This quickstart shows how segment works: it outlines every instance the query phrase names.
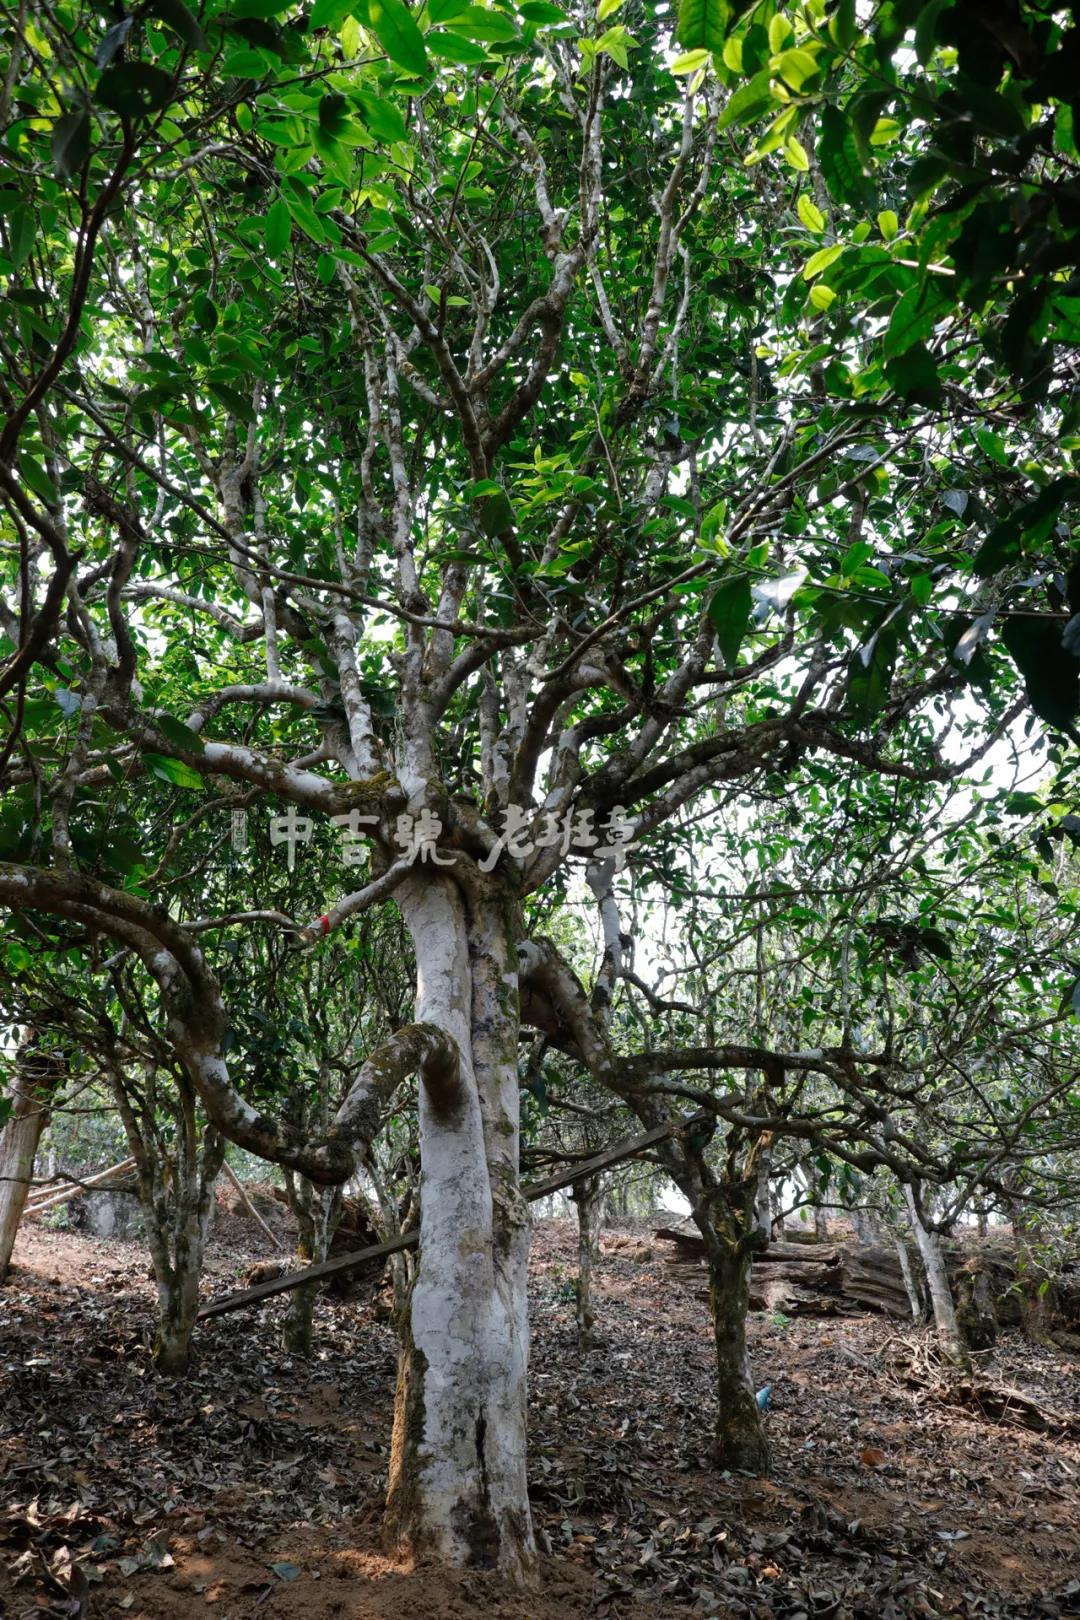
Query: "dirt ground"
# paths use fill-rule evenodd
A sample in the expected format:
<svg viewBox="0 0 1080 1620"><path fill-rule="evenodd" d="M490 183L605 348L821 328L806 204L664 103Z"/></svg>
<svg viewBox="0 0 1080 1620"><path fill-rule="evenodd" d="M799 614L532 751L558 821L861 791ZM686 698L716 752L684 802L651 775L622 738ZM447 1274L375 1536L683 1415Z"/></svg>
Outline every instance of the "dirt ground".
<svg viewBox="0 0 1080 1620"><path fill-rule="evenodd" d="M768 1481L720 1473L708 1458L711 1352L706 1308L694 1290L673 1282L662 1260L605 1252L597 1279L599 1344L580 1357L572 1323L573 1229L552 1221L536 1229L532 1273L531 1491L544 1556L536 1590L519 1593L490 1573L459 1578L386 1558L378 1525L390 1434L395 1360L393 1333L364 1301L319 1301L317 1357L305 1364L288 1357L279 1346L280 1301L215 1320L200 1332L198 1370L186 1381L160 1381L148 1364L154 1301L143 1248L29 1226L19 1237L11 1281L0 1294L0 1614L7 1620L53 1615L98 1620L314 1620L322 1616L351 1620L571 1620L628 1614L642 1620L694 1615L794 1620L931 1620L938 1615L1053 1620L1080 1615L1080 1443L967 1414L904 1379L918 1336L879 1316L752 1323L754 1372L774 1387L769 1426L775 1465ZM1077 1365L1006 1334L994 1355L992 1377L1029 1394L1050 1414L1077 1413ZM227 1290L270 1245L234 1211L217 1223L204 1290L208 1297Z"/></svg>

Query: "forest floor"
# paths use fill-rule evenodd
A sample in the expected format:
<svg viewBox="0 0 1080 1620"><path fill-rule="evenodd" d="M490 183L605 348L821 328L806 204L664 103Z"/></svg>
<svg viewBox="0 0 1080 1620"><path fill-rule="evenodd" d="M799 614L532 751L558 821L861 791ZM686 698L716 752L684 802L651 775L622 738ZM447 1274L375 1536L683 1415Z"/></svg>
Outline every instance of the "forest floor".
<svg viewBox="0 0 1080 1620"><path fill-rule="evenodd" d="M26 1225L15 1250L16 1269L0 1296L0 1615L128 1620L465 1620L579 1620L626 1615L642 1620L709 1615L763 1620L932 1620L936 1616L1053 1620L1080 1615L1080 1443L975 1417L907 1384L902 1367L918 1335L876 1315L751 1323L755 1374L774 1386L769 1428L775 1463L770 1480L720 1473L707 1457L712 1399L710 1333L705 1303L643 1252L605 1252L597 1272L598 1346L579 1356L572 1321L573 1233L569 1223L547 1222L536 1228L532 1274L531 1482L536 1525L545 1549L537 1592L520 1594L491 1573L456 1577L384 1556L378 1526L391 1424L395 1363L394 1336L369 1303L323 1299L317 1307L317 1357L303 1364L279 1348L280 1301L220 1318L200 1330L198 1369L187 1381L161 1381L148 1364L154 1303L144 1248ZM993 1355L994 1380L1023 1390L1051 1413L1077 1409L1078 1365L1007 1333ZM228 1290L270 1245L235 1213L217 1222L205 1286L208 1297Z"/></svg>

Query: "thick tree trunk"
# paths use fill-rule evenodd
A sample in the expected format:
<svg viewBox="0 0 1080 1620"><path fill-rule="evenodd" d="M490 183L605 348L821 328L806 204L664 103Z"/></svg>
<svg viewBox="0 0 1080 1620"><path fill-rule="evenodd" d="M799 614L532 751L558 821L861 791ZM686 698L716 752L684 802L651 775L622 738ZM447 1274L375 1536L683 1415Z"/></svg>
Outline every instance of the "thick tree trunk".
<svg viewBox="0 0 1080 1620"><path fill-rule="evenodd" d="M42 1082L33 1072L32 1055L24 1062L25 1047L17 1060L10 1096L12 1111L0 1134L0 1285L6 1280L15 1240L30 1189L38 1145L49 1116L48 1109L51 1086Z"/></svg>
<svg viewBox="0 0 1080 1620"><path fill-rule="evenodd" d="M194 1264L185 1256L177 1266L160 1275L155 1268L159 1305L158 1323L152 1355L154 1365L160 1374L172 1377L185 1376L190 1368L191 1340L198 1309L198 1287L201 1263Z"/></svg>
<svg viewBox="0 0 1080 1620"><path fill-rule="evenodd" d="M169 1232L150 1229L150 1247L159 1301L159 1317L153 1352L153 1362L158 1372L165 1376L185 1376L190 1368L192 1335L198 1312L200 1279L209 1217L210 1195L217 1168L210 1177L210 1186L201 1185L197 1167L192 1182L181 1171L174 1193ZM170 1257L168 1239L171 1234L172 1252Z"/></svg>
<svg viewBox="0 0 1080 1620"><path fill-rule="evenodd" d="M592 1299L592 1272L598 1249L603 1199L601 1177L592 1177L573 1184L571 1195L577 1209L578 1223L578 1271L576 1297L576 1318L579 1348L586 1350L592 1347L595 1321Z"/></svg>
<svg viewBox="0 0 1080 1620"><path fill-rule="evenodd" d="M960 1366L966 1366L968 1358L958 1321L945 1263L937 1234L928 1229L920 1218L911 1189L906 1185L904 1191L909 1215L926 1276L934 1320L941 1349L948 1359Z"/></svg>
<svg viewBox="0 0 1080 1620"><path fill-rule="evenodd" d="M504 1568L513 1578L524 1579L536 1559L526 1482L525 1408L527 1361L526 1277L528 1218L518 1183L517 984L513 940L500 907L468 912L460 893L447 882L424 873L398 889L398 900L413 939L418 969L416 1019L437 1025L453 1038L460 1052L460 1079L451 1096L420 1088L421 1228L419 1258L403 1332L390 1464L386 1527L393 1542L414 1552L430 1550L451 1564Z"/></svg>

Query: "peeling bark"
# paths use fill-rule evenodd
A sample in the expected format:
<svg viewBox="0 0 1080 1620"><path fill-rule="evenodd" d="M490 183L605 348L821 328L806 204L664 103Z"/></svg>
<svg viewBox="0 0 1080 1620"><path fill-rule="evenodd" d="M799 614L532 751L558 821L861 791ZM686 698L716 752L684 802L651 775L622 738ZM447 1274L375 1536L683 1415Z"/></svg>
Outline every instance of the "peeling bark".
<svg viewBox="0 0 1080 1620"><path fill-rule="evenodd" d="M467 912L464 900L449 881L404 884L399 899L416 951L418 973L416 1017L441 1029L458 1045L459 1082L452 1092L425 1084L420 1096L421 1232L419 1260L403 1329L390 1466L386 1529L392 1542L413 1552L431 1551L455 1565L502 1568L517 1579L527 1578L535 1558L525 1467L526 1323L525 1271L527 1223L517 1181L516 976L511 969L504 920L497 908Z"/></svg>

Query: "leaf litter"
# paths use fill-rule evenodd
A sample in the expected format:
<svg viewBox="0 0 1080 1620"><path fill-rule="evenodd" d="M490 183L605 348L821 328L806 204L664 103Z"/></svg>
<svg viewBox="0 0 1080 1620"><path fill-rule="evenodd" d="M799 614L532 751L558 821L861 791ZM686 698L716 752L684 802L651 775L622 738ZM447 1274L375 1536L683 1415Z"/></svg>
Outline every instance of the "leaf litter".
<svg viewBox="0 0 1080 1620"><path fill-rule="evenodd" d="M1068 1433L1036 1433L941 1400L911 1368L927 1366L926 1338L874 1315L822 1320L752 1317L750 1342L757 1379L773 1384L771 1479L720 1472L711 1459L712 1361L706 1306L641 1244L606 1244L595 1278L598 1343L580 1354L571 1313L575 1236L569 1223L545 1222L533 1234L530 1488L543 1563L537 1592L519 1593L494 1573L448 1574L387 1555L379 1537L396 1374L394 1337L369 1301L319 1300L316 1357L303 1363L279 1348L281 1304L220 1319L203 1331L191 1378L160 1380L149 1366L154 1300L141 1247L30 1228L20 1236L14 1273L0 1296L0 1616L148 1620L289 1616L291 1620L450 1620L470 1615L519 1620L710 1615L736 1620L1065 1620L1080 1614L1080 1446ZM1050 1412L1076 1415L1076 1364L1009 1332L995 1351L995 1375ZM233 1284L259 1248L232 1235L211 1245L206 1295Z"/></svg>

